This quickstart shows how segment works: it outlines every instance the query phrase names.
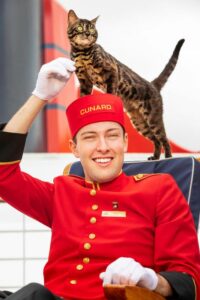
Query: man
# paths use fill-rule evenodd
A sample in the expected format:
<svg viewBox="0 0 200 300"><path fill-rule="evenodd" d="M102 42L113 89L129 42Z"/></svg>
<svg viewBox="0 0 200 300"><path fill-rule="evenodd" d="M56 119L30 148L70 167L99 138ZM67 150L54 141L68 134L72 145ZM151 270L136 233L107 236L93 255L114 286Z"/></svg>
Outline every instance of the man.
<svg viewBox="0 0 200 300"><path fill-rule="evenodd" d="M54 98L62 89L75 68L70 60L63 58L59 58L41 67L36 85L32 95L23 106L2 129L0 133L0 196L17 209L48 226L52 229L52 237L48 261L44 269L44 277L45 287L37 284L30 284L17 292L7 297L7 300L36 299L86 299L101 300L105 299L102 285L113 284L137 285L155 291L161 295L170 299L178 299L187 300L200 299L200 259L197 238L192 217L185 199L172 178L168 175L151 175L145 176L139 180L131 176L126 176L122 171L124 155L127 149L128 138L124 126L123 104L118 97L106 94L97 96L86 96L75 101L66 110L72 137L70 141L71 149L75 156L80 158L85 174L85 179L73 176L60 176L55 179L53 184L39 180L21 171L19 165L23 152L26 134L35 118L46 102Z"/></svg>

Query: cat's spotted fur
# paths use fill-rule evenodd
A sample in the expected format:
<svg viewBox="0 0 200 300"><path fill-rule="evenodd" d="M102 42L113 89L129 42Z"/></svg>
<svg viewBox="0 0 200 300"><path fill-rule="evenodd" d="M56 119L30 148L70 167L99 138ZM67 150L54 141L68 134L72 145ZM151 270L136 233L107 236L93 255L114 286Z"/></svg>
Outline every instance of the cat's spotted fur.
<svg viewBox="0 0 200 300"><path fill-rule="evenodd" d="M93 84L102 90L102 91L120 96L124 102L124 106L132 122L138 131L151 140L154 144L154 155L148 159L159 159L162 146L165 152L165 157L171 157L171 152L169 143L166 136L163 120L163 106L160 91L175 68L180 50L184 40L180 40L177 44L173 53L169 61L160 75L151 82L144 79L104 50L101 46L96 43L98 35L95 25L98 18L93 20L79 19L73 10L70 10L68 14L68 36L71 46L71 58L75 61L76 73L80 83L80 90L81 96L92 93Z"/></svg>

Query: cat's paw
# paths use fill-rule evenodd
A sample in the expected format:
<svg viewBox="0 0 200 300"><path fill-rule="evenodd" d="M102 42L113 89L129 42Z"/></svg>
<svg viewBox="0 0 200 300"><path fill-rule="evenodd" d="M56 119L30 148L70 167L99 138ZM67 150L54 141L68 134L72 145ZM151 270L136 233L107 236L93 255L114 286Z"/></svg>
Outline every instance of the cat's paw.
<svg viewBox="0 0 200 300"><path fill-rule="evenodd" d="M156 160L160 158L155 156L151 156L147 158L149 159L147 160Z"/></svg>

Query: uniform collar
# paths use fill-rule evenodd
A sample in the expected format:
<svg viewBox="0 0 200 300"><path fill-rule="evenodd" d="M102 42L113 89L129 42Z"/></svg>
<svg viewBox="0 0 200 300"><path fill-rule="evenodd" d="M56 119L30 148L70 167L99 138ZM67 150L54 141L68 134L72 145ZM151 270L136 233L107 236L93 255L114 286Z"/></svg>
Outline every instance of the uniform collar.
<svg viewBox="0 0 200 300"><path fill-rule="evenodd" d="M89 188L91 188L95 190L105 190L116 191L121 190L121 188L125 186L127 184L128 180L128 176L127 176L121 171L119 175L114 179L111 181L103 183L94 182L85 180L85 186Z"/></svg>

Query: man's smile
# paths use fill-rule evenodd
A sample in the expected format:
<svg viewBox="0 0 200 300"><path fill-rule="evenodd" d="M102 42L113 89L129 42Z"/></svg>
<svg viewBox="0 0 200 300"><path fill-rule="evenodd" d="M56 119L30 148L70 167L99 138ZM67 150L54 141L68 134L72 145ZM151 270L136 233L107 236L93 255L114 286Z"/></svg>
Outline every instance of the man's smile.
<svg viewBox="0 0 200 300"><path fill-rule="evenodd" d="M97 157L99 158L95 158L92 160L101 165L103 165L107 164L111 162L113 158L111 157Z"/></svg>

